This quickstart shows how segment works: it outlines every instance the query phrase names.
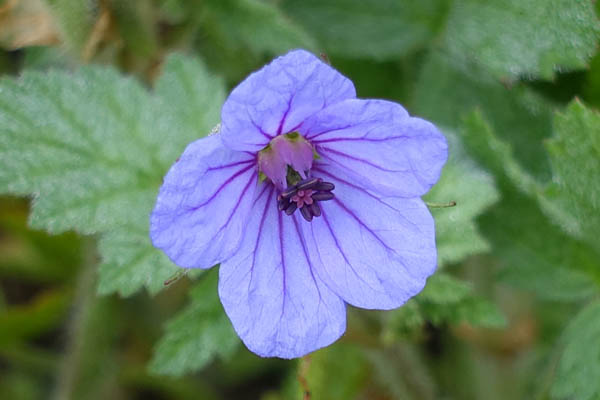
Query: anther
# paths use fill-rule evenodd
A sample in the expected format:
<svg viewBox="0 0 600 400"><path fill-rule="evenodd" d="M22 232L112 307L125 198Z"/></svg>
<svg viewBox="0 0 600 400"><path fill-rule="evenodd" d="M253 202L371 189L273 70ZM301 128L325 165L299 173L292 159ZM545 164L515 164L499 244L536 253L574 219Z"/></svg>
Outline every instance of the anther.
<svg viewBox="0 0 600 400"><path fill-rule="evenodd" d="M321 214L321 210L317 203L315 202L313 202L309 207L312 215L316 217L319 217Z"/></svg>
<svg viewBox="0 0 600 400"><path fill-rule="evenodd" d="M278 201L278 210L281 211L282 211L288 207L290 203L289 199L283 198L279 198Z"/></svg>
<svg viewBox="0 0 600 400"><path fill-rule="evenodd" d="M290 197L295 194L297 190L296 186L292 186L281 193L280 196L285 199Z"/></svg>
<svg viewBox="0 0 600 400"><path fill-rule="evenodd" d="M303 181L296 185L297 190L299 190L314 189L313 185L314 186L320 182L321 182L321 178L315 178L311 179L308 179Z"/></svg>
<svg viewBox="0 0 600 400"><path fill-rule="evenodd" d="M297 203L293 202L291 202L285 210L285 212L287 215L291 215L296 211L297 207Z"/></svg>
<svg viewBox="0 0 600 400"><path fill-rule="evenodd" d="M313 216L309 207L310 206L305 206L300 209L301 214L304 218L306 221L311 222L313 218Z"/></svg>
<svg viewBox="0 0 600 400"><path fill-rule="evenodd" d="M333 193L329 192L318 192L312 195L313 200L322 201L330 200L334 198L335 197Z"/></svg>
<svg viewBox="0 0 600 400"><path fill-rule="evenodd" d="M334 188L335 190L335 185L333 183L319 181L312 189L316 191L332 191Z"/></svg>
<svg viewBox="0 0 600 400"><path fill-rule="evenodd" d="M321 178L309 178L301 181L282 192L277 198L279 211L284 211L287 215L291 215L298 209L305 220L311 222L313 218L321 216L322 212L318 202L330 200L336 196L331 192L335 187L334 183L323 182Z"/></svg>

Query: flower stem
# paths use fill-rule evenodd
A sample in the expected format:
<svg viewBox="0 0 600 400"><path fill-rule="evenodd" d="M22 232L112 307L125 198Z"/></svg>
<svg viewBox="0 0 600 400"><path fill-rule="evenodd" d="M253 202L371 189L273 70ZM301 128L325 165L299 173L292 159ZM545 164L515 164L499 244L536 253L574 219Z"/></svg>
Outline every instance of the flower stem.
<svg viewBox="0 0 600 400"><path fill-rule="evenodd" d="M300 384L303 391L303 400L311 400L312 397L309 385L307 379L308 368L310 367L310 361L311 363L310 355L306 355L300 359L300 364L298 370L298 374L297 378Z"/></svg>

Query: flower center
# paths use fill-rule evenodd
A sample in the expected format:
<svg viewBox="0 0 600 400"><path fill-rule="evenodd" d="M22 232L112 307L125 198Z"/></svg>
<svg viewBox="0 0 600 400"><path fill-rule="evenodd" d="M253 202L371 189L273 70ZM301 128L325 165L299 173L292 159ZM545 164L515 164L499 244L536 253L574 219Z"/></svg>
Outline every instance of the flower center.
<svg viewBox="0 0 600 400"><path fill-rule="evenodd" d="M258 164L260 173L269 178L279 191L278 200L278 209L291 216L297 209L309 223L313 218L321 215L321 210L318 202L334 199L333 193L334 185L319 178L310 178L310 172L313 161L317 155L312 145L303 136L296 132L276 136L258 155Z"/></svg>
<svg viewBox="0 0 600 400"><path fill-rule="evenodd" d="M335 187L333 183L325 182L319 178L309 178L301 181L295 185L289 187L278 195L278 209L284 212L288 215L292 215L298 208L306 221L311 222L313 218L321 215L321 211L319 202L333 199L335 197L332 191Z"/></svg>

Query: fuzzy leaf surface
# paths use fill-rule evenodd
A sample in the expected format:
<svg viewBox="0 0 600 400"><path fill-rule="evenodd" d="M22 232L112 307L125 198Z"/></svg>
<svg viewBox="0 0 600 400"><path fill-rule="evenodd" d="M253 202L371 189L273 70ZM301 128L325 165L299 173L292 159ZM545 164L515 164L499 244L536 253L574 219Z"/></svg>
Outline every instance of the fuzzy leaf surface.
<svg viewBox="0 0 600 400"><path fill-rule="evenodd" d="M454 3L447 22L446 47L453 57L459 60L474 60L499 78L515 79L522 76L551 79L555 71L576 69L585 67L593 55L600 28L591 0L490 0L486 1L468 0Z"/></svg>
<svg viewBox="0 0 600 400"><path fill-rule="evenodd" d="M198 61L175 55L168 59L153 94L133 79L122 76L112 68L98 67L84 67L74 73L51 71L47 73L27 72L17 79L8 78L0 81L0 192L20 196L29 196L33 199L30 226L56 233L73 230L83 234L101 234L100 249L104 263L100 270L100 292L105 293L117 291L125 295L133 293L144 285L154 293L159 290L165 278L175 271L175 267L151 245L148 235L149 215L163 176L187 143L208 133L218 120L218 111L225 96L221 81L212 77Z"/></svg>

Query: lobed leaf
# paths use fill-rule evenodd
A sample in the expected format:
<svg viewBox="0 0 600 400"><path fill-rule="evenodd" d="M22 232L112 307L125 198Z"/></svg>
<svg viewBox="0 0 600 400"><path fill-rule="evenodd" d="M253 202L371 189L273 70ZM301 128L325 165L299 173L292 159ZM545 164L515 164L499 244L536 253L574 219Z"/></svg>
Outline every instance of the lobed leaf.
<svg viewBox="0 0 600 400"><path fill-rule="evenodd" d="M539 296L546 299L569 301L582 299L596 293L600 284L600 272L597 267L599 253L585 243L566 234L543 215L537 202L544 187L528 175L512 157L512 152L506 144L495 136L494 132L480 114L474 113L466 119L463 136L466 146L479 162L495 173L501 183L503 197L500 202L478 219L478 224L485 238L491 243L493 252L502 260L505 268L500 275L509 283L517 287L535 292Z"/></svg>
<svg viewBox="0 0 600 400"><path fill-rule="evenodd" d="M133 79L123 77L112 68L86 67L72 74L53 71L47 73L27 72L19 79L0 80L0 192L33 197L30 223L32 227L57 233L72 229L84 234L106 234L101 240L100 253L105 261L101 269L100 292L107 293L118 291L124 295L133 293L144 284L155 293L175 268L160 252L152 247L148 235L149 217L162 177L187 143L208 133L218 120L218 112L224 98L223 82L212 77L198 61L172 55L166 63L154 96Z"/></svg>
<svg viewBox="0 0 600 400"><path fill-rule="evenodd" d="M587 108L580 102L574 101L565 112L556 116L555 121L555 136L545 144L550 156L554 176L553 183L545 191L543 195L543 203L547 212L569 231L600 251L600 183L599 179L600 175L600 113Z"/></svg>
<svg viewBox="0 0 600 400"><path fill-rule="evenodd" d="M190 290L190 304L167 323L166 332L156 345L153 357L149 365L151 372L159 374L178 376L200 369L216 357L226 358L231 356L237 349L240 342L232 327L230 322L222 308L217 292L218 271L214 270L206 274L199 284Z"/></svg>

